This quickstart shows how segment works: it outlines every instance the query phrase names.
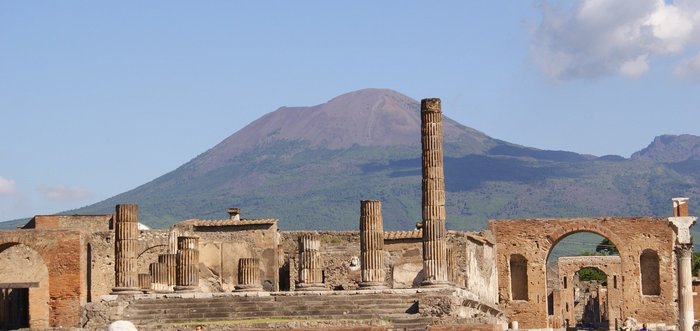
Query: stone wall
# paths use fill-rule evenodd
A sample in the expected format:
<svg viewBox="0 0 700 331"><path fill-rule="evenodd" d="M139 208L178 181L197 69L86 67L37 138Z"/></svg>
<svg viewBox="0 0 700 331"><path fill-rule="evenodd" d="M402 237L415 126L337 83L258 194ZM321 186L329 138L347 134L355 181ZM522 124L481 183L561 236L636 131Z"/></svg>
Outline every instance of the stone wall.
<svg viewBox="0 0 700 331"><path fill-rule="evenodd" d="M209 221L194 220L177 223L179 231L199 237L200 273L200 291L233 291L238 281L238 262L240 258L257 258L261 260L260 269L263 289L267 291L277 291L279 286L279 270L280 266L279 245L280 240L275 220L231 220Z"/></svg>
<svg viewBox="0 0 700 331"><path fill-rule="evenodd" d="M112 215L37 215L23 228L50 229L59 229L79 231L85 233L90 233L109 230L112 217Z"/></svg>
<svg viewBox="0 0 700 331"><path fill-rule="evenodd" d="M677 321L677 262L673 251L676 237L667 219L643 217L549 219L539 220L491 220L489 226L495 238L496 244L499 287L499 303L511 319L519 322L521 328L544 328L548 327L545 263L551 248L567 235L578 232L593 232L609 239L620 252L621 262L622 304L620 313L622 320L629 317L659 325L675 325ZM651 250L658 254L660 295L642 295L640 284L640 257L645 250ZM517 254L523 255L527 262L527 300L511 300L510 258Z"/></svg>
<svg viewBox="0 0 700 331"><path fill-rule="evenodd" d="M622 323L619 307L622 307L622 288L621 261L619 256L578 256L574 257L560 257L558 260L558 276L559 280L557 289L560 289L559 296L558 305L554 305L554 318L560 321L562 325L567 324L570 326L575 325L582 315L584 305L586 304L587 300L581 300L581 293L579 289L579 299L575 295L580 283L577 273L583 268L595 268L605 273L607 278L606 296L604 301L607 303L607 307L603 307L609 322L609 329L616 329L616 325L621 327Z"/></svg>
<svg viewBox="0 0 700 331"><path fill-rule="evenodd" d="M12 231L0 231L0 251L10 250L16 250L15 253L29 257L30 264L6 265L2 266L5 279L0 279L0 283L13 282L32 282L39 281L38 288L29 290L30 294L30 313L35 312L30 317L30 327L67 326L75 326L79 323L81 314L81 296L84 296L83 290L84 286L83 270L86 263L82 248L83 244L80 233L76 231L50 230L14 230ZM46 294L46 281L41 276L45 267L48 275L48 301ZM7 273L7 267L20 269L27 266L28 270L14 270ZM48 309L48 322L45 313ZM29 251L35 251L35 255Z"/></svg>
<svg viewBox="0 0 700 331"><path fill-rule="evenodd" d="M495 265L495 250L492 242L481 234L457 231L447 231L448 244L453 248L456 262L457 286L468 290L485 302L495 304L497 296L497 269ZM339 290L357 289L361 280L361 274L358 256L360 255L359 231L326 231L320 233L323 271L327 288ZM386 232L384 241L385 285L391 288L411 288L418 287L423 279L421 231L398 231L396 232ZM292 283L297 280L297 241L299 236L308 232L282 232L281 249L282 259L290 271L286 274Z"/></svg>

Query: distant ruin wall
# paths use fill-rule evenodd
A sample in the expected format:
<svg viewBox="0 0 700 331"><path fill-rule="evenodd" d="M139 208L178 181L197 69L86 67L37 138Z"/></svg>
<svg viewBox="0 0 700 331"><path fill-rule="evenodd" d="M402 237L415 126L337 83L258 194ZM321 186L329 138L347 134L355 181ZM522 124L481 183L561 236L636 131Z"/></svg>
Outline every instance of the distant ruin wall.
<svg viewBox="0 0 700 331"><path fill-rule="evenodd" d="M461 281L457 286L468 290L479 297L484 302L493 304L497 302L497 269L495 263L495 252L493 244L478 233L455 231L448 231L447 238L456 255L456 271ZM358 289L361 282L361 269L359 264L360 244L359 231L320 231L322 259L325 282L327 289L346 290ZM384 243L384 263L387 286L393 288L409 288L418 287L423 280L422 269L422 245L420 232L406 231L386 236ZM297 255L297 238L308 231L281 232L281 252L284 263L290 263L290 282L298 281L295 274Z"/></svg>

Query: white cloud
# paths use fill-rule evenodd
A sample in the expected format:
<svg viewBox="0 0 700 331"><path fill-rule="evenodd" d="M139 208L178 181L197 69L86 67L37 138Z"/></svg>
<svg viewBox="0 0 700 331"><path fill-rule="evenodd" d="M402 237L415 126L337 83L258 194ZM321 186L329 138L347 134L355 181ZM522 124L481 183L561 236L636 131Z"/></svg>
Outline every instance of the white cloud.
<svg viewBox="0 0 700 331"><path fill-rule="evenodd" d="M531 48L535 63L547 76L558 79L595 78L611 74L620 74L630 77L638 77L649 71L650 61L655 56L681 53L691 46L700 45L700 6L697 1L677 1L669 4L663 0L579 0L573 3L562 4L545 1L542 6L543 19L532 33Z"/></svg>
<svg viewBox="0 0 700 331"><path fill-rule="evenodd" d="M2 177L0 177L0 196L7 195L13 195L17 193L16 184L14 180L6 179Z"/></svg>
<svg viewBox="0 0 700 331"><path fill-rule="evenodd" d="M86 189L81 187L79 187L52 186L54 187L42 187L38 188L39 193L45 198L52 201L68 202L75 201L82 201L88 199L93 195Z"/></svg>

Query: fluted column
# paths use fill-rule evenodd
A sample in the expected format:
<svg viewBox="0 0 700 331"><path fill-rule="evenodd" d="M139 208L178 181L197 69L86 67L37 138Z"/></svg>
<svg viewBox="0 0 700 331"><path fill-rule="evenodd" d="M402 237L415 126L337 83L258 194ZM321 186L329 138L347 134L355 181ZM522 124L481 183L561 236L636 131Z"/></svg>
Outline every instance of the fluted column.
<svg viewBox="0 0 700 331"><path fill-rule="evenodd" d="M168 285L168 275L167 264L159 262L154 262L149 265L149 272L151 276L152 285L151 286L152 290L156 292L168 292L172 290Z"/></svg>
<svg viewBox="0 0 700 331"><path fill-rule="evenodd" d="M140 293L138 283L137 266L138 242L139 231L138 230L138 205L134 204L120 204L116 205L114 218L115 238L115 286L112 290L112 294L129 294Z"/></svg>
<svg viewBox="0 0 700 331"><path fill-rule="evenodd" d="M322 264L320 252L320 238L318 234L304 234L299 237L298 243L298 247L300 255L299 262L299 282L296 286L296 291L326 290L325 285L323 283Z"/></svg>
<svg viewBox="0 0 700 331"><path fill-rule="evenodd" d="M238 283L235 287L235 291L262 291L261 281L260 266L260 260L257 258L239 258L238 273Z"/></svg>
<svg viewBox="0 0 700 331"><path fill-rule="evenodd" d="M138 277L139 287L142 292L150 292L152 287L152 278L150 274L138 274Z"/></svg>
<svg viewBox="0 0 700 331"><path fill-rule="evenodd" d="M443 163L441 101L437 98L421 100L421 131L422 153L422 221L423 267L425 278L421 286L449 286L447 271L445 213L445 193Z"/></svg>
<svg viewBox="0 0 700 331"><path fill-rule="evenodd" d="M177 253L169 254L159 254L158 259L159 263L163 264L165 269L166 275L166 284L167 286L166 291L173 291L175 284L176 286L177 270Z"/></svg>
<svg viewBox="0 0 700 331"><path fill-rule="evenodd" d="M176 272L176 285L174 289L177 292L195 291L198 287L199 275L199 262L198 237L186 236L179 236L177 242L178 246Z"/></svg>
<svg viewBox="0 0 700 331"><path fill-rule="evenodd" d="M360 233L361 267L362 281L359 285L363 288L374 289L385 288L384 282L385 280L384 257L384 244L383 221L381 211L381 202L378 200L361 200Z"/></svg>

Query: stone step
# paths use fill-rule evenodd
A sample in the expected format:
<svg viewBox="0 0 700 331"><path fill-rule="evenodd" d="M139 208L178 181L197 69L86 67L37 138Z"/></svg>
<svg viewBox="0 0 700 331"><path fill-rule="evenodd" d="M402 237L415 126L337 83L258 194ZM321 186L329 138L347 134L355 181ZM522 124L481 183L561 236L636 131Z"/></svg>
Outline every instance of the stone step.
<svg viewBox="0 0 700 331"><path fill-rule="evenodd" d="M393 326L388 329L390 330L427 330L428 326L435 320L429 317L419 317L409 317L395 318L392 322Z"/></svg>
<svg viewBox="0 0 700 331"><path fill-rule="evenodd" d="M232 318L225 316L208 316L204 317L192 316L167 317L154 319L155 318L135 318L130 320L138 326L160 325L164 324L185 323L197 324L200 323L213 322L222 323L228 320L241 323L250 320L254 321L256 320L267 319L273 322L300 320L298 321L321 320L371 320L381 318L377 315L371 314L357 314L353 315L331 314L319 314L312 316L267 316L263 317L257 316L251 316L247 318Z"/></svg>
<svg viewBox="0 0 700 331"><path fill-rule="evenodd" d="M311 316L321 314L341 315L358 314L390 315L400 313L406 313L407 309L405 307L395 308L360 308L356 307L352 308L332 307L305 307L300 309L290 308L280 308L238 311L227 309L201 309L193 308L189 310L165 310L143 311L128 311L125 315L130 318L151 317L157 317L198 316L214 316L245 317L259 316L263 317L270 316Z"/></svg>
<svg viewBox="0 0 700 331"><path fill-rule="evenodd" d="M373 303L367 304L347 302L338 304L320 303L311 303L283 304L271 302L247 304L213 303L193 305L169 304L149 305L145 306L135 305L128 308L129 311L157 312L170 311L210 310L247 311L256 311L276 309L297 310L320 309L326 308L345 309L357 309L374 310L379 309L402 310L407 310L413 306L413 303Z"/></svg>

